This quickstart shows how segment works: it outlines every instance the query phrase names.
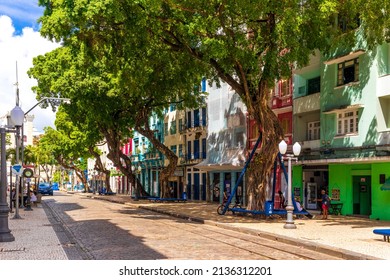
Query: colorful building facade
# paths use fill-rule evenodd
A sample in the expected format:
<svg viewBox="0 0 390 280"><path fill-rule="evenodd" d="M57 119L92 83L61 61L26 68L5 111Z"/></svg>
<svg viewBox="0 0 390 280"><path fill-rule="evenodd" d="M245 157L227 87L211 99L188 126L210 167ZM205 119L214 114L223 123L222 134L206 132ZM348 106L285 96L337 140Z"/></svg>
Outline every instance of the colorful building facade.
<svg viewBox="0 0 390 280"><path fill-rule="evenodd" d="M207 112L208 120L207 139L205 142L207 153L205 159L194 167L207 173L208 183L206 187L207 201L222 202L224 191L229 195L232 189L236 184L237 180L246 160L247 131L246 108L238 95L225 83L221 83L220 88L214 83L207 88ZM245 183L244 181L237 187L236 200L241 203L245 201Z"/></svg>
<svg viewBox="0 0 390 280"><path fill-rule="evenodd" d="M390 77L389 45L385 44L372 51L365 51L361 48L341 51L330 57L324 57L319 54L313 56L309 65L294 72L294 140L303 143L300 165L294 168L294 186L302 190L301 195L308 209L317 208L314 200L318 197L320 189L324 189L333 197L333 202L342 204L341 214L346 215L361 215L376 219L390 220L390 193L387 189L386 181L390 176L390 127L389 123Z"/></svg>

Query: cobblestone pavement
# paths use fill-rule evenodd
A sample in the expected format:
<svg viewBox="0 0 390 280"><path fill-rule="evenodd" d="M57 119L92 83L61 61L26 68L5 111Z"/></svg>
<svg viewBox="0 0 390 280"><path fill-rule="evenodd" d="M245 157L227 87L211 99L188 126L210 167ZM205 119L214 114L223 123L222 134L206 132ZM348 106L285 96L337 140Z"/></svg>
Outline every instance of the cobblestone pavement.
<svg viewBox="0 0 390 280"><path fill-rule="evenodd" d="M106 260L155 260L159 259L170 260L263 260L275 259L292 260L315 259L325 260L341 258L310 250L293 244L286 244L257 236L211 225L194 222L142 209L132 204L116 204L105 201L88 199L84 196L70 195L56 195L52 199L46 200L46 204L63 225L77 238L75 246L80 248L89 255L89 259Z"/></svg>
<svg viewBox="0 0 390 280"><path fill-rule="evenodd" d="M290 243L301 244L299 245L315 248L319 251L328 252L337 255L341 254L347 256L348 259L390 259L390 243L383 241L383 237L372 233L374 228L390 228L390 221L383 221L371 220L366 218L346 216L338 216L330 215L328 220L321 220L319 216L312 219L296 219L295 222L297 229L284 229L283 226L285 222L284 218L266 219L250 215L246 216L233 215L230 213L223 215L218 215L216 211L218 205L214 203L197 202L175 203L156 203L142 200L134 201L128 196L117 195L113 196L102 196L86 194L81 194L94 199L103 199L115 202L135 205L142 208L160 212L183 218L224 227L232 228L238 231L245 232L250 232L257 235Z"/></svg>
<svg viewBox="0 0 390 280"><path fill-rule="evenodd" d="M363 218L339 216L332 216L327 220L314 219L310 220L295 220L298 229L292 230L283 229L284 219L263 219L259 217L243 216L228 214L221 216L216 213L217 204L197 202L175 203L155 203L147 201L133 201L127 196L102 196L87 194L76 194L86 199L103 199L129 206L128 211L134 211L137 207L167 214L180 218L217 226L223 228L233 229L237 233L248 233L278 241L296 244L300 246L315 249L319 252L331 253L336 257L342 256L348 259L390 259L390 243L384 242L382 237L372 233L373 228L390 228L390 221L376 221ZM39 206L31 211L20 210L21 220L12 218L14 214L10 213L9 227L16 240L12 242L0 243L0 259L14 260L19 259L47 259L64 260L68 258L73 259L94 259L82 246L78 246L76 237L71 235L63 225L62 221L56 219L52 212ZM113 243L113 250L120 250L121 244ZM44 203L49 203L51 197L44 197ZM103 236L106 228L99 228L102 234ZM63 207L75 207L70 204ZM84 222L93 225L93 221ZM85 237L88 238L88 232L85 232ZM73 219L70 215L67 219ZM73 226L78 226L75 222Z"/></svg>

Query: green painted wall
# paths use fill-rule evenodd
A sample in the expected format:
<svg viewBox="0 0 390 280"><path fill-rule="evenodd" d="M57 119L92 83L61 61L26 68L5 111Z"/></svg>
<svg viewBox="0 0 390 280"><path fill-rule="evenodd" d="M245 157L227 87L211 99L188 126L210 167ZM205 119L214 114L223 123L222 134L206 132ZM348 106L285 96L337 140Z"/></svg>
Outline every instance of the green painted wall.
<svg viewBox="0 0 390 280"><path fill-rule="evenodd" d="M303 176L302 165L296 165L298 166L293 166L292 173L292 184L293 192L295 188L300 188L300 201L303 201Z"/></svg>
<svg viewBox="0 0 390 280"><path fill-rule="evenodd" d="M339 190L340 200L343 204L342 213L344 215L348 214L352 214L352 208L353 200L352 202L351 184L352 184L351 180L351 176L347 176L350 172L350 166L346 165L336 164L329 165L329 194L332 194L332 190Z"/></svg>
<svg viewBox="0 0 390 280"><path fill-rule="evenodd" d="M329 164L329 193L332 194L332 190L336 189L340 190L340 200L343 204L342 213L344 215L351 215L359 211L363 214L371 212L370 219L390 220L390 191L381 191L380 189L381 185L379 181L380 174L385 174L386 179L390 177L390 163L375 163L373 164ZM355 197L354 199L354 186L359 189L359 185L365 185L359 182L361 178L367 178L367 183L371 188L369 189L370 193L364 193L360 194L360 198ZM354 209L354 203L359 202L359 198L361 204L359 210ZM371 203L371 210L366 207ZM369 198L371 198L371 202L368 202Z"/></svg>
<svg viewBox="0 0 390 280"><path fill-rule="evenodd" d="M385 174L386 179L390 177L390 163L376 163L372 165L372 176L371 180L372 188L372 214L370 218L375 219L386 220L390 220L390 191L384 191L380 190L381 185L380 182L380 174Z"/></svg>

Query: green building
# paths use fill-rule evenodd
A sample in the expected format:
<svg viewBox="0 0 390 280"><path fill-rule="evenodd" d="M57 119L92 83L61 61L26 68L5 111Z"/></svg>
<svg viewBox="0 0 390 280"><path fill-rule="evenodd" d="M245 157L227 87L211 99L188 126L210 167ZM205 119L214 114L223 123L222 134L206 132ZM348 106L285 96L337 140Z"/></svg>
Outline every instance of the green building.
<svg viewBox="0 0 390 280"><path fill-rule="evenodd" d="M294 191L298 192L308 209L319 209L317 200L321 189L325 189L333 199L333 203L342 204L341 214L367 216L373 219L390 220L390 180L390 45L384 44L371 51L365 50L362 43L361 46L348 50L337 50L331 57L324 57L318 53L311 58L311 62L307 67L294 71L294 91L293 112L294 140L303 144L299 165L294 166L293 183Z"/></svg>

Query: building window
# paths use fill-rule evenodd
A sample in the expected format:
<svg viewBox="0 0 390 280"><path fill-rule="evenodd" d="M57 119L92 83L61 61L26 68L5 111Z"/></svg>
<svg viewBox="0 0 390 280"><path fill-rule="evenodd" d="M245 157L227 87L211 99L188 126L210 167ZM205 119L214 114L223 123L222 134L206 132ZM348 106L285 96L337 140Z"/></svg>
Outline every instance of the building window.
<svg viewBox="0 0 390 280"><path fill-rule="evenodd" d="M199 127L200 125L200 111L201 110L197 109L195 110L194 111L194 127Z"/></svg>
<svg viewBox="0 0 390 280"><path fill-rule="evenodd" d="M308 82L308 88L307 93L308 95L320 92L320 76L317 77L312 79L309 79Z"/></svg>
<svg viewBox="0 0 390 280"><path fill-rule="evenodd" d="M187 128L189 128L193 127L192 122L192 117L191 119L192 114L191 111L188 111L187 114Z"/></svg>
<svg viewBox="0 0 390 280"><path fill-rule="evenodd" d="M176 156L177 152L177 145L172 145L170 148L170 149Z"/></svg>
<svg viewBox="0 0 390 280"><path fill-rule="evenodd" d="M178 155L180 157L184 156L183 155L183 144L179 144Z"/></svg>
<svg viewBox="0 0 390 280"><path fill-rule="evenodd" d="M201 88L202 92L206 92L206 80L207 79L203 78L201 84Z"/></svg>
<svg viewBox="0 0 390 280"><path fill-rule="evenodd" d="M292 86L291 81L293 80L290 79L286 80L280 81L279 86L279 97L282 97L291 95L291 88Z"/></svg>
<svg viewBox="0 0 390 280"><path fill-rule="evenodd" d="M292 117L291 112L287 113L283 113L278 115L278 118L279 120L284 133L287 134L291 134L292 132Z"/></svg>
<svg viewBox="0 0 390 280"><path fill-rule="evenodd" d="M183 120L181 117L179 120L179 130L180 132L186 129L185 128L183 125Z"/></svg>
<svg viewBox="0 0 390 280"><path fill-rule="evenodd" d="M134 154L139 154L140 153L139 144L139 139L137 138L138 139L134 139L134 145L135 149Z"/></svg>
<svg viewBox="0 0 390 280"><path fill-rule="evenodd" d="M202 108L202 126L206 126L207 117L206 113L207 115L207 108Z"/></svg>
<svg viewBox="0 0 390 280"><path fill-rule="evenodd" d="M308 126L307 133L308 131L307 139L308 141L315 140L321 139L320 138L320 121L316 121L314 122L310 122L309 121Z"/></svg>
<svg viewBox="0 0 390 280"><path fill-rule="evenodd" d="M206 142L206 138L203 138L202 141L202 158L205 159L207 155L207 149Z"/></svg>
<svg viewBox="0 0 390 280"><path fill-rule="evenodd" d="M192 146L192 142L190 141L188 141L187 144L187 159L189 160L193 157L192 152L192 148L191 150Z"/></svg>
<svg viewBox="0 0 390 280"><path fill-rule="evenodd" d="M174 121L171 121L170 126L170 134L172 135L176 134L176 120L172 120Z"/></svg>
<svg viewBox="0 0 390 280"><path fill-rule="evenodd" d="M342 32L345 32L356 29L357 28L361 25L360 14L356 14L355 16L348 16L344 13L340 13L337 17L338 26Z"/></svg>
<svg viewBox="0 0 390 280"><path fill-rule="evenodd" d="M338 86L347 84L353 82L355 82L359 80L359 67L358 58L355 58L355 59L343 62L338 64L338 74L337 84Z"/></svg>
<svg viewBox="0 0 390 280"><path fill-rule="evenodd" d="M355 111L349 111L343 112L338 114L337 123L337 134L340 135L353 134L357 134L358 132L358 110L353 110Z"/></svg>
<svg viewBox="0 0 390 280"><path fill-rule="evenodd" d="M193 144L194 146L194 157L195 159L199 159L200 157L200 144L199 140L194 140Z"/></svg>

